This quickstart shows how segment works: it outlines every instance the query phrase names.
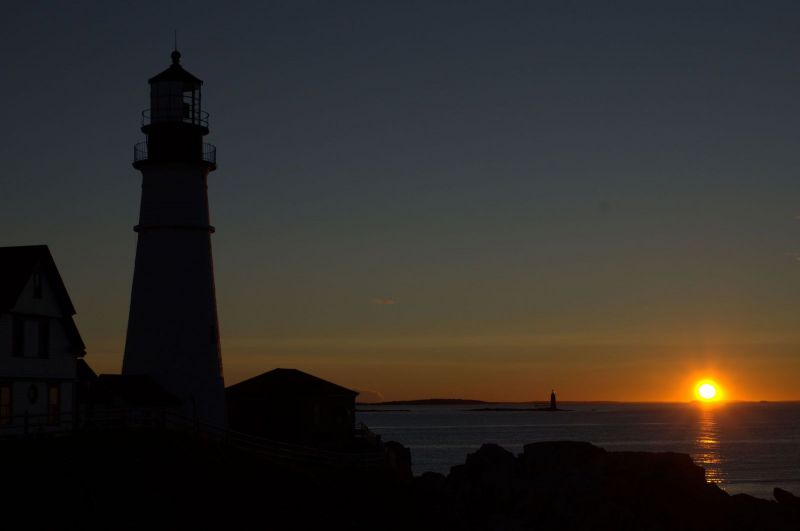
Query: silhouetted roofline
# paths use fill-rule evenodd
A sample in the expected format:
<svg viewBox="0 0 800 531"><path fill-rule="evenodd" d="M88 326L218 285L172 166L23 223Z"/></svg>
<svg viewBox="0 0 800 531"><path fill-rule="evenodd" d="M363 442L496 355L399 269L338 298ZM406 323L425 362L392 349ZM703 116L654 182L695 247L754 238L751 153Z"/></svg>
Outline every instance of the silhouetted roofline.
<svg viewBox="0 0 800 531"><path fill-rule="evenodd" d="M187 71L180 64L181 53L176 50L171 55L173 63L165 70L154 76L149 79L147 83L151 84L155 82L170 81L178 81L200 85L202 85L203 81Z"/></svg>
<svg viewBox="0 0 800 531"><path fill-rule="evenodd" d="M9 311L16 303L22 291L32 275L35 267L39 264L45 269L49 279L53 282L53 287L60 304L68 315L75 315L76 312L47 245L0 247L0 311Z"/></svg>
<svg viewBox="0 0 800 531"><path fill-rule="evenodd" d="M277 368L233 385L226 388L226 392L243 395L256 395L266 392L288 394L344 395L355 396L359 394L358 392L344 387L296 369Z"/></svg>
<svg viewBox="0 0 800 531"><path fill-rule="evenodd" d="M65 317L64 322L66 327L66 331L77 350L74 354L79 357L85 355L85 345L72 318L76 313L74 306L47 245L0 247L0 312L9 312L16 304L23 290L33 274L36 267L40 265L50 284Z"/></svg>

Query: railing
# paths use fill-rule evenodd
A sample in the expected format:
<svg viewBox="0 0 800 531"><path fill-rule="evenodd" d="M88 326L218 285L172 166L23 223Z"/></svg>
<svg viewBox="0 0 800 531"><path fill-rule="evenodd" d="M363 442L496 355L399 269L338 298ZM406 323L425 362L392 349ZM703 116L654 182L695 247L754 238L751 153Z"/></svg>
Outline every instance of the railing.
<svg viewBox="0 0 800 531"><path fill-rule="evenodd" d="M331 468L353 467L358 468L370 468L383 465L386 461L382 451L366 452L347 452L328 450L279 441L223 428L200 422L194 419L169 411L166 416L168 428L182 430L191 430L197 435L208 439L220 441L224 444L266 459L270 461L294 465L313 465Z"/></svg>
<svg viewBox="0 0 800 531"><path fill-rule="evenodd" d="M216 166L216 148L214 145L207 143L202 144L201 160L212 165ZM149 155L148 144L146 141L140 142L134 145L134 162L140 162L149 160Z"/></svg>
<svg viewBox="0 0 800 531"><path fill-rule="evenodd" d="M208 143L203 143L202 148L202 160L215 166L216 166L216 146Z"/></svg>
<svg viewBox="0 0 800 531"><path fill-rule="evenodd" d="M93 412L80 420L81 429L108 431L113 430L151 430L166 429L184 433L244 451L271 462L289 465L310 465L332 469L351 468L378 468L386 463L385 455L379 446L368 452L346 452L321 449L264 438L204 423L196 419L166 410L144 408L135 410L125 409L105 409ZM12 418L22 421L0 426L0 437L9 436L18 437L66 435L75 429L72 412L61 412L59 424L48 424L49 415L19 415Z"/></svg>
<svg viewBox="0 0 800 531"><path fill-rule="evenodd" d="M148 154L147 141L143 142L139 142L134 145L134 162L146 161L148 158Z"/></svg>
<svg viewBox="0 0 800 531"><path fill-rule="evenodd" d="M61 411L55 414L47 413L34 415L26 413L22 415L14 415L10 417L6 417L7 422L0 424L0 437L7 435L21 435L25 436L36 435L48 435L60 433L73 429L74 423L73 413L70 411Z"/></svg>
<svg viewBox="0 0 800 531"><path fill-rule="evenodd" d="M142 111L142 126L147 126L160 123L165 123L176 122L202 126L208 128L209 114L207 111L195 111L187 113L182 109L178 108L176 109L170 109L160 110L158 113L164 115L154 118L152 115L152 109L146 109Z"/></svg>

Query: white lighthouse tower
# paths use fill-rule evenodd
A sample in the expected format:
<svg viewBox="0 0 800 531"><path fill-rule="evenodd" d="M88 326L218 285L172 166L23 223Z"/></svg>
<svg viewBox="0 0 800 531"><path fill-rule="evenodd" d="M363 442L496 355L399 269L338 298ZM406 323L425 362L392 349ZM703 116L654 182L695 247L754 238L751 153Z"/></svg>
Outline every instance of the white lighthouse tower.
<svg viewBox="0 0 800 531"><path fill-rule="evenodd" d="M142 172L142 191L139 223L134 229L138 235L131 301L122 374L146 374L183 401L185 415L222 427L226 423L224 386L221 359L210 236L215 230L210 224L207 190L207 177L216 167L216 149L202 140L208 133L208 113L201 109L201 81L180 66L181 54L175 49L170 67L150 79L150 109L143 112L142 130L147 140L135 145L133 166Z"/></svg>

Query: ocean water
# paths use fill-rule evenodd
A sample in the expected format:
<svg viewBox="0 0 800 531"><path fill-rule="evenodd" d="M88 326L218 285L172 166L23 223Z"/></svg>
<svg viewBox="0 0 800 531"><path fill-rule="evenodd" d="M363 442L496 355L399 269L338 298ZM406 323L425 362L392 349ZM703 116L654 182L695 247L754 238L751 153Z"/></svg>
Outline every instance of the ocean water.
<svg viewBox="0 0 800 531"><path fill-rule="evenodd" d="M467 411L481 406L371 406L360 408L378 411L357 411L357 418L385 440L396 440L411 449L414 474L430 471L447 473L451 466L464 462L467 454L475 451L485 442L496 443L515 453L521 452L524 445L531 442L565 440L587 441L609 450L672 451L690 454L696 462L705 468L707 480L714 482L731 494L745 493L764 498L772 498L772 487L780 487L800 495L800 403L774 403L689 404L599 403L559 404L569 412L525 412ZM493 405L488 407L526 407L518 405Z"/></svg>

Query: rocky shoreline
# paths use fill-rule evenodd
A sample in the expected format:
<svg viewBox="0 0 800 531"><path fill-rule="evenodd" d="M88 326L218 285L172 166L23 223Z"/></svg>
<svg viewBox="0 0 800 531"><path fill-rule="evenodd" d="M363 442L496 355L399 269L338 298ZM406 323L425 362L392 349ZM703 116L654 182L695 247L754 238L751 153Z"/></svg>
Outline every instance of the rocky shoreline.
<svg viewBox="0 0 800 531"><path fill-rule="evenodd" d="M742 494L730 495L712 483L706 482L703 468L695 464L688 455L668 452L609 452L585 442L543 442L526 445L518 457L497 445L487 444L468 456L465 464L453 467L448 475L426 473L414 479L415 498L430 519L428 529L446 529L512 531L532 530L697 531L721 530L786 531L800 529L800 498L780 489L775 489L775 502Z"/></svg>
<svg viewBox="0 0 800 531"><path fill-rule="evenodd" d="M518 456L494 444L486 444L445 475L433 473L411 476L411 452L397 442L384 442L385 460L376 466L324 466L282 460L186 433L151 431L86 432L64 437L0 441L0 452L8 457L0 490L7 522L23 522L26 530L218 530L227 529L417 531L797 531L800 527L800 498L776 488L774 501L729 494L705 481L704 470L683 453L609 452L585 442L551 442L528 444ZM42 492L42 478L47 478L50 490Z"/></svg>

